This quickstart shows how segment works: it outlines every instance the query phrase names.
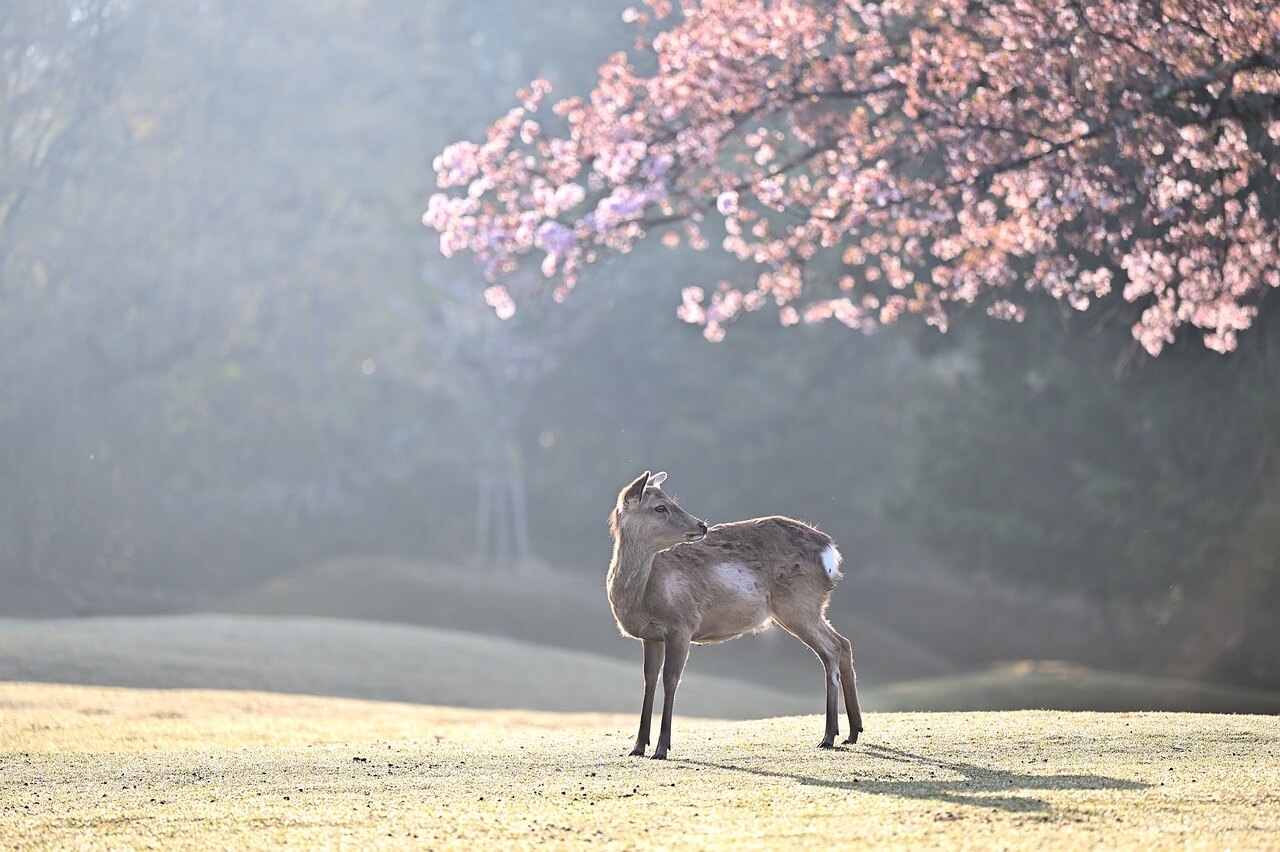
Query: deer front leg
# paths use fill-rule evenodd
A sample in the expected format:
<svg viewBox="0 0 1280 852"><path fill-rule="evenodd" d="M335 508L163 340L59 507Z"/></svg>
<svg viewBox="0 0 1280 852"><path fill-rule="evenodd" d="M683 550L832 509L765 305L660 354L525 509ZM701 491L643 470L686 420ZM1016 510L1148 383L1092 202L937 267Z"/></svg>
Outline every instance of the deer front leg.
<svg viewBox="0 0 1280 852"><path fill-rule="evenodd" d="M683 636L676 637L668 636L665 642L665 655L663 667L664 706L660 729L659 739L653 755L653 759L664 760L667 756L671 741L671 729L675 695L689 652L691 638Z"/></svg>
<svg viewBox="0 0 1280 852"><path fill-rule="evenodd" d="M649 743L652 709L659 674L663 661L664 643L659 640L643 640L644 695L639 729L634 749L630 752L630 756L643 756Z"/></svg>

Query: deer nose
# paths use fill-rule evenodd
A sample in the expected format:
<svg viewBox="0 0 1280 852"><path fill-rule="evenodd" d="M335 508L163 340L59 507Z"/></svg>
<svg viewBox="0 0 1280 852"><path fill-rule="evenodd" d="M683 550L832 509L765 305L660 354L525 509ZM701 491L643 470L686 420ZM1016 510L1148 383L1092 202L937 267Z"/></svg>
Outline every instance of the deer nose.
<svg viewBox="0 0 1280 852"><path fill-rule="evenodd" d="M708 525L703 521L699 521L698 525L701 533L705 535L708 531Z"/></svg>

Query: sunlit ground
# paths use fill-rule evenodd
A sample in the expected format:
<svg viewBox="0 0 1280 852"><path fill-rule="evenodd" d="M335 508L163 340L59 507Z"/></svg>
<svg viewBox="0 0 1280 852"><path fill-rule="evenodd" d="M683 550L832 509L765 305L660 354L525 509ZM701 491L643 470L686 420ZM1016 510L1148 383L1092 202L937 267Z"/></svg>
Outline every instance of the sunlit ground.
<svg viewBox="0 0 1280 852"><path fill-rule="evenodd" d="M858 847L869 843L953 848L1130 847L1261 848L1280 844L1280 719L1260 716L1065 713L871 714L864 744L829 752L816 750L820 724L815 716L738 723L678 720L673 759L666 763L626 758L632 735L632 717L467 710L243 692L135 690L9 683L0 685L0 839L5 847L94 848L144 847L389 846L480 848L597 843L606 848L703 848Z"/></svg>

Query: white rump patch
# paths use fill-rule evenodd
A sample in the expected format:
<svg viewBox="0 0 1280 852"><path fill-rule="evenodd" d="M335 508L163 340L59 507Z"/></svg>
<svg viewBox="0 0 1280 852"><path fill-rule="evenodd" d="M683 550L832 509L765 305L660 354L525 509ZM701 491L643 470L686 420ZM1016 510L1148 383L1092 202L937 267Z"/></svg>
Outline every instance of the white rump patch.
<svg viewBox="0 0 1280 852"><path fill-rule="evenodd" d="M842 560L842 556L833 543L824 549L821 554L821 558L824 570L828 577L834 580L841 575L839 570Z"/></svg>

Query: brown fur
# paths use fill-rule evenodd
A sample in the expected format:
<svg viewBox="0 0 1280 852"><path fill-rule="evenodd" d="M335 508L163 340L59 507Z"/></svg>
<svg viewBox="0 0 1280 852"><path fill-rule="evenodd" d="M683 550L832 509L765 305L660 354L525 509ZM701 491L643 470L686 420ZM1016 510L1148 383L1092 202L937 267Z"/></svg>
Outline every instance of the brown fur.
<svg viewBox="0 0 1280 852"><path fill-rule="evenodd" d="M650 714L657 674L664 669L664 718L655 757L665 757L670 743L670 715L675 691L690 645L727 641L776 623L808 645L822 661L826 675L827 726L822 745L830 748L837 733L837 690L842 687L850 724L850 743L863 728L857 700L851 646L826 620L825 611L839 574L829 577L822 563L822 551L834 545L831 537L800 521L776 516L707 527L683 510L659 486L666 475L653 478L647 473L622 490L609 521L615 549L608 576L609 599L621 632L645 643L645 697L635 754L642 754L648 743Z"/></svg>
<svg viewBox="0 0 1280 852"><path fill-rule="evenodd" d="M835 584L821 566L821 552L832 543L831 537L799 521L777 516L713 526L702 541L679 545L659 553L655 559L645 599L645 610L656 620L674 622L683 618L692 628L691 642L700 645L730 640L762 626L754 601L726 587L720 566L741 566L747 570L738 573L756 587L764 614L771 619L775 604L785 608L792 599L826 601Z"/></svg>

